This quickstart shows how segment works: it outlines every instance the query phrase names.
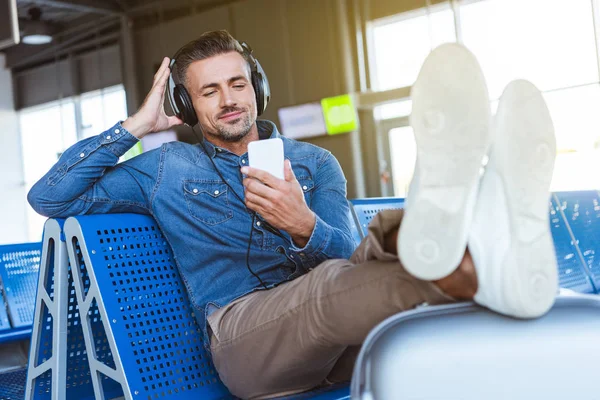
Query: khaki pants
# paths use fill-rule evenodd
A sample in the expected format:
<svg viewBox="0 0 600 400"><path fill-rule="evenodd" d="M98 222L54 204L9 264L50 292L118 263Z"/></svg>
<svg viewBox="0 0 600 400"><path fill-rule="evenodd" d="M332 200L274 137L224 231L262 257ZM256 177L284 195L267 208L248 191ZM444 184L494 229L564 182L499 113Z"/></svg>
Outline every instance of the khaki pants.
<svg viewBox="0 0 600 400"><path fill-rule="evenodd" d="M235 301L210 315L208 319L211 330L211 351L214 363L221 379L233 394L242 398L268 397L296 393L325 384L350 380L355 359L362 342L373 327L388 317L426 302L430 304L439 304L455 301L432 283L416 279L406 272L395 255L383 251L383 238L386 233L400 225L403 210L390 210L378 213L369 227L369 233L349 260L327 260L307 274L270 290L254 292Z"/></svg>

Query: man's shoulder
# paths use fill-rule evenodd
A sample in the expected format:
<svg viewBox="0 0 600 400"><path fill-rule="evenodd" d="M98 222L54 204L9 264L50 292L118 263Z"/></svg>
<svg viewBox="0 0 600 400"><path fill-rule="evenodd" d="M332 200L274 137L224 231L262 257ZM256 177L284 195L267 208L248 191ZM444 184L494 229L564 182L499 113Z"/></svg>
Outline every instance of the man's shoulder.
<svg viewBox="0 0 600 400"><path fill-rule="evenodd" d="M199 144L192 144L184 142L176 141L165 143L160 147L163 152L167 152L193 162L197 162L198 158L202 152L199 151Z"/></svg>
<svg viewBox="0 0 600 400"><path fill-rule="evenodd" d="M331 152L323 148L308 142L304 142L282 136L281 136L284 146L284 151L286 155L291 158L295 158L299 156L305 156L312 155L321 158L330 156Z"/></svg>

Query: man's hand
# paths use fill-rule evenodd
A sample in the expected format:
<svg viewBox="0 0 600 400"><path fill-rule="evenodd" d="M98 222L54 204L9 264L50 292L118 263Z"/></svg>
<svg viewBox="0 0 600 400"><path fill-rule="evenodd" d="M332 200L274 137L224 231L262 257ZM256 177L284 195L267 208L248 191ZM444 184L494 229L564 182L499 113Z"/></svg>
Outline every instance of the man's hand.
<svg viewBox="0 0 600 400"><path fill-rule="evenodd" d="M249 167L244 167L240 170L247 176L243 182L245 189L245 203L248 208L260 214L269 224L290 234L297 247L304 247L310 238L316 222L316 215L307 207L302 189L293 172L290 162L286 159L284 167L285 180L279 179L265 171Z"/></svg>
<svg viewBox="0 0 600 400"><path fill-rule="evenodd" d="M184 122L176 116L167 116L164 109L165 88L170 74L169 63L169 58L165 57L160 67L154 76L153 86L148 94L139 110L132 116L127 119L122 125L126 130L139 139L149 133L162 131L176 125L180 125Z"/></svg>

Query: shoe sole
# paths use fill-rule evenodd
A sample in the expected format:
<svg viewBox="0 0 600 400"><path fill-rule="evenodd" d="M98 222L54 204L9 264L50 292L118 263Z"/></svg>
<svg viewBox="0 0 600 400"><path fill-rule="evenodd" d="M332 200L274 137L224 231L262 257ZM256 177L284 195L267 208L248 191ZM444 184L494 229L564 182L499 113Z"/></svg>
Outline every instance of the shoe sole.
<svg viewBox="0 0 600 400"><path fill-rule="evenodd" d="M474 55L458 44L445 44L435 49L426 59L411 92L414 107L409 121L413 127L417 146L418 182L413 191L408 193L406 214L403 219L398 237L398 249L400 260L407 271L417 278L428 280L440 279L454 271L462 259L465 251L472 210L469 209L470 197L478 184L483 158L488 149L490 140L490 119L489 98L484 76Z"/></svg>
<svg viewBox="0 0 600 400"><path fill-rule="evenodd" d="M552 121L546 104L539 90L532 83L522 80L510 82L502 94L494 122L494 147L492 156L495 169L503 184L508 216L511 243L502 264L502 285L500 289L506 305L513 310L512 314L517 317L528 318L540 316L551 308L558 290L558 269L550 228L548 209L549 192L556 154L556 143Z"/></svg>

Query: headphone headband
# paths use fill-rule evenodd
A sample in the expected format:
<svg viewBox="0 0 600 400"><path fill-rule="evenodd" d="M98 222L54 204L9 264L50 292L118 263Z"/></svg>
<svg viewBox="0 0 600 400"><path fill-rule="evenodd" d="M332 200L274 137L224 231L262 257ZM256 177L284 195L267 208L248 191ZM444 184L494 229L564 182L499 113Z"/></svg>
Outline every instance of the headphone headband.
<svg viewBox="0 0 600 400"><path fill-rule="evenodd" d="M167 88L167 96L170 104L175 114L186 124L190 126L196 125L198 121L189 92L186 89L182 83L176 83L173 77L175 62L185 46L176 51L170 62L169 67L170 71ZM257 115L261 115L265 111L270 98L270 88L268 80L264 71L258 60L253 56L251 47L245 42L238 42L243 51L243 55L250 67L251 77L251 83L254 89L257 107Z"/></svg>

